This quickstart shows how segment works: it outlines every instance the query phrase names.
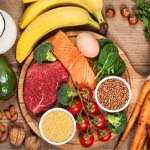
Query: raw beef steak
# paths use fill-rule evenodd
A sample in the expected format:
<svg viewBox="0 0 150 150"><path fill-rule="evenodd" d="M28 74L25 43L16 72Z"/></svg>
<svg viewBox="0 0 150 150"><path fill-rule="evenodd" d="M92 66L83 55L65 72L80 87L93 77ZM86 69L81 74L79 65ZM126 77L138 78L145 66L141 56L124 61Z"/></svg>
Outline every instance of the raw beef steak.
<svg viewBox="0 0 150 150"><path fill-rule="evenodd" d="M35 63L31 65L27 72L24 87L24 99L26 106L29 110L31 112L34 114L38 114L46 111L51 107L56 100L56 97L58 89L63 82L67 82L68 78L68 73L60 62L56 61L58 62L50 63L45 63L39 64Z"/></svg>

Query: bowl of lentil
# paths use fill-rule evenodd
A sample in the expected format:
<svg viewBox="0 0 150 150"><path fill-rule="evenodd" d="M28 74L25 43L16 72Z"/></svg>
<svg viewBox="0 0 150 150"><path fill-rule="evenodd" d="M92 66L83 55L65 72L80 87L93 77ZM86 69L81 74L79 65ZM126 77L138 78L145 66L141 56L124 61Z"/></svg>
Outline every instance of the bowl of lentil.
<svg viewBox="0 0 150 150"><path fill-rule="evenodd" d="M44 113L40 120L39 127L41 135L45 141L49 143L49 144L56 145L61 145L65 144L70 141L73 137L76 131L76 123L74 118L70 112L62 108L53 108Z"/></svg>
<svg viewBox="0 0 150 150"><path fill-rule="evenodd" d="M130 86L126 80L120 77L116 76L110 76L101 80L97 85L95 89L95 98L97 103L101 109L107 112L112 113L123 111L129 104L131 99L131 95L132 95Z"/></svg>

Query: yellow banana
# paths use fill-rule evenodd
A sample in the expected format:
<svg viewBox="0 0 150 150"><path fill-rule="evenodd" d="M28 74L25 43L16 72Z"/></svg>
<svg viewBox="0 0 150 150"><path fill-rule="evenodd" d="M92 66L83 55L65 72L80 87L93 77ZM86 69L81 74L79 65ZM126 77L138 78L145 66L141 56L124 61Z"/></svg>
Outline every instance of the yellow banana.
<svg viewBox="0 0 150 150"><path fill-rule="evenodd" d="M98 23L90 17L89 13L84 9L78 7L72 6L64 6L66 7L61 7L50 10L46 12L39 16L29 24L22 34L17 44L16 53L16 58L19 63L20 63L25 60L27 56L31 53L32 50L40 39L48 33L52 31L53 30L63 27L74 26L85 25L89 25L94 28L98 30L99 30L99 23Z"/></svg>
<svg viewBox="0 0 150 150"><path fill-rule="evenodd" d="M29 3L34 2L39 0L22 0L24 4L25 3Z"/></svg>
<svg viewBox="0 0 150 150"><path fill-rule="evenodd" d="M81 1L91 8L93 12L92 12L95 17L97 18L99 23L104 22L104 20L102 15L103 1L104 0L81 0Z"/></svg>
<svg viewBox="0 0 150 150"><path fill-rule="evenodd" d="M85 4L80 0L38 0L38 1L32 4L28 7L27 8L24 13L22 19L20 23L20 28L23 29L34 19L39 15L45 11L49 9L51 9L55 7L66 5L73 5L81 7L85 9L89 12L94 14L93 10L88 6ZM100 20L99 17L98 19Z"/></svg>

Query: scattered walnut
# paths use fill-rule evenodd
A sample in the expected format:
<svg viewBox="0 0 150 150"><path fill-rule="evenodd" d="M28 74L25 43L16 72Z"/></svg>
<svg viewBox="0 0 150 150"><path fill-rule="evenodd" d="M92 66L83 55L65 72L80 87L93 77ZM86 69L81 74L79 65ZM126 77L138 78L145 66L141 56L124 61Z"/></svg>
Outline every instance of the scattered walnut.
<svg viewBox="0 0 150 150"><path fill-rule="evenodd" d="M27 137L25 140L25 144L24 147L25 145L25 150L40 150L41 144L41 140L37 137L32 135L32 136Z"/></svg>
<svg viewBox="0 0 150 150"><path fill-rule="evenodd" d="M23 128L18 127L14 127L9 130L9 135L10 143L15 146L19 146L22 145L23 142L25 137L25 132Z"/></svg>

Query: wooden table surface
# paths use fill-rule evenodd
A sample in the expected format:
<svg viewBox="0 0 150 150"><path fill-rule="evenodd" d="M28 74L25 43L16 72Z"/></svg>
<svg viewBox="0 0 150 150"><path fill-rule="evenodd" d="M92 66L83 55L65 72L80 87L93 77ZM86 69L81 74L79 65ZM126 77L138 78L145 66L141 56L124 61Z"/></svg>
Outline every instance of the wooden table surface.
<svg viewBox="0 0 150 150"><path fill-rule="evenodd" d="M147 76L150 72L150 45L145 39L143 32L144 27L143 26L141 22L134 26L129 25L127 20L121 17L120 14L120 6L125 5L131 8L134 6L134 2L130 0L125 0L127 1L121 0L104 0L104 9L109 6L110 6L114 7L116 11L116 15L115 17L111 19L107 19L108 25L109 23L109 28L108 37L110 38L123 49L129 59L137 72L145 76ZM18 24L23 12L24 8L24 6L21 0L0 0L0 9L2 9L6 11L11 14L15 21L18 27ZM18 106L17 99L17 95L10 100L6 102L1 102L0 100L0 110L4 110L6 107L7 109L10 104L15 104L16 108L19 113L19 117L17 121L22 122L25 124L26 134L27 136L31 134L32 134L29 128L26 124L22 116ZM21 65L17 64L16 60L15 59L15 51L16 43L5 55L9 62L10 62L11 66L16 73L18 78L20 71ZM118 138L114 139L108 143L100 147L94 148L94 150L113 150ZM24 148L23 146L15 148L9 144L9 140L8 140L4 143L0 144L0 150L23 150ZM124 144L122 145L121 150L128 150L134 133L134 127L132 131L130 134ZM41 149L44 150L55 150L56 148L49 145L42 141L42 145ZM2 122L6 125L10 122L4 117L3 118ZM19 27L18 30L18 35L17 40L20 36L20 32Z"/></svg>

